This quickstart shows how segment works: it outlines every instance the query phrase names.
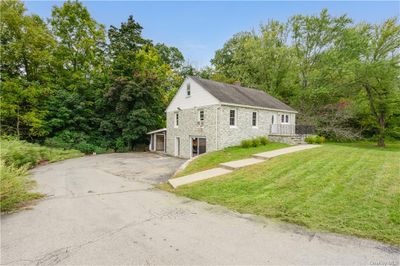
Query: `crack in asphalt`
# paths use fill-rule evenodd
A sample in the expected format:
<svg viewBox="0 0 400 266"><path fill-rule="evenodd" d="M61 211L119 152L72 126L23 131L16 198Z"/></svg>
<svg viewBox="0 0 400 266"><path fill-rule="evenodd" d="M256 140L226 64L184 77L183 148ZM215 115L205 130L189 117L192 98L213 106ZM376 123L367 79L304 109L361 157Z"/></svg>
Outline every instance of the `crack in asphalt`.
<svg viewBox="0 0 400 266"><path fill-rule="evenodd" d="M178 211L176 209L159 215L155 215L142 221L138 222L131 222L120 227L116 229L105 232L101 234L93 239L78 245L72 246L68 246L64 247L48 252L43 255L29 259L21 259L13 261L6 263L2 263L2 265L9 265L20 262L28 262L37 265L56 265L71 256L73 252L79 251L82 248L100 241L110 237L128 228L136 226L141 225L148 222L159 219L175 217L177 213L179 215L194 214L196 213Z"/></svg>
<svg viewBox="0 0 400 266"><path fill-rule="evenodd" d="M62 196L46 195L48 196L42 199L43 201L61 199L75 199L91 197L106 195L118 194L125 193L135 192L146 191L151 191L157 189L153 187L149 188L143 189L135 189L119 191L110 192L96 193L92 193L85 195L74 196L62 195Z"/></svg>

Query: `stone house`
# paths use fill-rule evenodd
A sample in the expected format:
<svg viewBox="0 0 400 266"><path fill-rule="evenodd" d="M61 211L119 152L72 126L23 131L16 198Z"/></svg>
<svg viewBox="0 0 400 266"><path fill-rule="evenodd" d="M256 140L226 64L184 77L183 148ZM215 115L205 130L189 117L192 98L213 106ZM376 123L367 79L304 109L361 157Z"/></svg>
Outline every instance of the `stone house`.
<svg viewBox="0 0 400 266"><path fill-rule="evenodd" d="M278 137L295 135L295 124L297 111L263 91L204 79L198 77L190 76L184 81L166 110L167 120L167 127L147 133L151 136L149 150L163 152L173 156L185 158L190 158L206 152L215 151L231 146L240 145L241 140L261 136Z"/></svg>

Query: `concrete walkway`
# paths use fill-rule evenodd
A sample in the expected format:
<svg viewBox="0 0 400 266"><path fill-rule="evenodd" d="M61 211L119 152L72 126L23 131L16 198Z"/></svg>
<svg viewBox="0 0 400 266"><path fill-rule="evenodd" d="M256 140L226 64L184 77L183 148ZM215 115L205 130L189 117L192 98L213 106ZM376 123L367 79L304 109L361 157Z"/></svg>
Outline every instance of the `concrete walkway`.
<svg viewBox="0 0 400 266"><path fill-rule="evenodd" d="M256 154L253 155L253 157L261 159L269 159L277 156L304 150L320 147L322 145L318 145L302 144L304 145L299 145L281 149L275 150L270 151Z"/></svg>
<svg viewBox="0 0 400 266"><path fill-rule="evenodd" d="M263 162L268 159L278 156L318 147L321 145L302 144L304 145L299 145L281 149L260 153L252 155L255 158L248 158L240 160L232 161L224 163L221 163L219 168L215 168L208 170L185 176L177 178L171 179L168 181L173 188L199 181L223 175L232 172L232 170L238 169Z"/></svg>
<svg viewBox="0 0 400 266"><path fill-rule="evenodd" d="M250 158L246 159L239 160L223 163L220 164L220 166L225 168L228 169L234 170L238 169L255 164L256 164L260 163L264 161L264 159Z"/></svg>
<svg viewBox="0 0 400 266"><path fill-rule="evenodd" d="M174 188L187 184L198 181L203 180L222 175L232 172L232 170L230 170L222 168L214 168L212 169L203 171L193 174L185 176L183 177L185 178L180 178L170 179L169 182Z"/></svg>

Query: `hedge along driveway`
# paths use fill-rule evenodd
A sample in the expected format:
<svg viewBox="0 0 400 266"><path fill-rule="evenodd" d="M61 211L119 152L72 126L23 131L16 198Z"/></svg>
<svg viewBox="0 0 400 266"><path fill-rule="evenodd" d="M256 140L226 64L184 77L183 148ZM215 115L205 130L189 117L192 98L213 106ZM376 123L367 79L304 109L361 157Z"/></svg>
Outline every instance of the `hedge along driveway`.
<svg viewBox="0 0 400 266"><path fill-rule="evenodd" d="M345 145L327 144L319 148L277 157L260 164L248 167L224 176L178 188L176 193L192 198L206 201L210 203L223 205L243 213L250 213L277 218L281 220L306 226L312 229L343 233L380 240L393 244L400 245L400 215L399 211L400 201L400 144L393 144L384 150L369 144L355 144Z"/></svg>

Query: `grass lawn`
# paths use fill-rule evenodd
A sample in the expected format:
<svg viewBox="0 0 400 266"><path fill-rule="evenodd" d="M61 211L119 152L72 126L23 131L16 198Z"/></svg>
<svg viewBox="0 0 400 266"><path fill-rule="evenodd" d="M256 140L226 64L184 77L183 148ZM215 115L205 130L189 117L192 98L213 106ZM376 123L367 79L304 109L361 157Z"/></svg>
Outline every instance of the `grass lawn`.
<svg viewBox="0 0 400 266"><path fill-rule="evenodd" d="M251 213L279 219L287 222L299 224L315 230L328 231L347 234L384 241L391 244L400 245L400 143L394 144L388 144L388 148L378 148L370 143L357 143L353 144L326 144L322 147L277 157L260 164L244 168L227 175L181 187L173 191L181 195L215 204L223 205L234 210L244 213ZM201 162L199 169L207 168L206 162ZM211 164L215 165L214 160L210 160Z"/></svg>
<svg viewBox="0 0 400 266"><path fill-rule="evenodd" d="M0 139L0 180L1 184L0 189L0 208L1 212L9 212L15 210L24 205L31 200L40 198L44 195L28 191L35 185L34 181L28 178L28 169L33 167L43 161L53 162L75 157L78 157L84 155L80 152L75 150L66 150L46 147L35 144L33 144L23 141L3 139Z"/></svg>
<svg viewBox="0 0 400 266"><path fill-rule="evenodd" d="M234 147L230 147L223 150L208 153L201 156L192 161L184 170L178 173L175 177L178 177L217 167L220 163L247 158L251 157L252 154L283 148L290 146L285 144L279 143L269 143L264 146L252 147L248 148Z"/></svg>

